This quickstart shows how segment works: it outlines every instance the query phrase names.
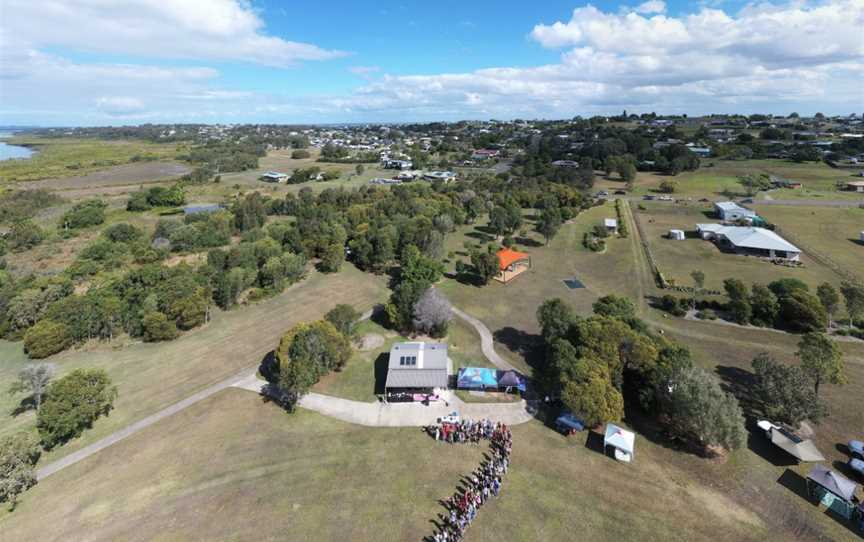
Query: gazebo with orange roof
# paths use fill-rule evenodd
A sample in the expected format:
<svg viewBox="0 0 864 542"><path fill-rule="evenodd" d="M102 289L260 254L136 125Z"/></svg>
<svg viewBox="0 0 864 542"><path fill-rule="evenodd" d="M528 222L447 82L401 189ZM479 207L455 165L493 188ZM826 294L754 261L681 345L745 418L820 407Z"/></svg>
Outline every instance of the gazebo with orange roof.
<svg viewBox="0 0 864 542"><path fill-rule="evenodd" d="M517 251L510 248L503 248L496 253L499 261L499 272L494 278L500 282L506 283L528 270L531 266L531 260L529 254Z"/></svg>

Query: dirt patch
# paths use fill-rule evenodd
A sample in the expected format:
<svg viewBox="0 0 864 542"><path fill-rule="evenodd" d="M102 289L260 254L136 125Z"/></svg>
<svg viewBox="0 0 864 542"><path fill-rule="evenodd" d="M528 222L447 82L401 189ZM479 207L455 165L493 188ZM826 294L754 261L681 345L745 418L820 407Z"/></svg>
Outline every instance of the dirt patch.
<svg viewBox="0 0 864 542"><path fill-rule="evenodd" d="M183 263L185 263L193 266L206 260L206 253L197 253L182 255L176 255L165 260L164 265L169 267L173 267Z"/></svg>
<svg viewBox="0 0 864 542"><path fill-rule="evenodd" d="M382 335L375 333L369 333L360 338L360 343L359 350L364 351L369 351L377 349L384 345L385 339Z"/></svg>
<svg viewBox="0 0 864 542"><path fill-rule="evenodd" d="M23 189L44 189L61 191L89 189L103 187L140 184L155 182L169 178L182 176L190 172L191 168L184 164L177 162L139 162L111 167L107 169L80 176L48 179L18 183L17 187Z"/></svg>

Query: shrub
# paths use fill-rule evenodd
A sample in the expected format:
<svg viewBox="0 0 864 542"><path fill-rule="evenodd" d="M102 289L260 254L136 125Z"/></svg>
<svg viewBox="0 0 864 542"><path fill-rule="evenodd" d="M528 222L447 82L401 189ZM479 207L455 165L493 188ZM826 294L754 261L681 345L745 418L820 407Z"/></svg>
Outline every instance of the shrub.
<svg viewBox="0 0 864 542"><path fill-rule="evenodd" d="M100 369L77 369L66 376L52 383L49 388L46 400L37 414L37 427L44 448L48 450L82 434L84 430L91 427L94 421L103 415L107 415L113 407L113 403L117 395L116 387L112 386L110 379L105 371Z"/></svg>
<svg viewBox="0 0 864 542"><path fill-rule="evenodd" d="M311 157L311 155L309 151L301 149L297 149L299 150L294 150L291 155L292 160L293 159L307 159Z"/></svg>
<svg viewBox="0 0 864 542"><path fill-rule="evenodd" d="M62 351L71 346L73 339L67 325L63 323L56 322L49 320L41 320L25 332L24 337L24 350L28 356L34 359L41 359Z"/></svg>
<svg viewBox="0 0 864 542"><path fill-rule="evenodd" d="M60 222L60 227L74 229L88 227L98 225L103 223L105 219L105 211L107 204L99 200L87 200L77 204L63 215Z"/></svg>
<svg viewBox="0 0 864 542"><path fill-rule="evenodd" d="M143 233L139 228L127 223L119 223L108 227L103 232L103 236L109 240L115 242L119 242L126 243L137 240L143 237Z"/></svg>
<svg viewBox="0 0 864 542"><path fill-rule="evenodd" d="M14 223L6 237L6 241L9 247L14 251L26 250L38 245L44 238L44 234L41 228L29 220L25 220Z"/></svg>
<svg viewBox="0 0 864 542"><path fill-rule="evenodd" d="M670 294L665 294L660 299L659 305L662 310L677 317L683 317L686 313L686 302L682 303L678 298Z"/></svg>

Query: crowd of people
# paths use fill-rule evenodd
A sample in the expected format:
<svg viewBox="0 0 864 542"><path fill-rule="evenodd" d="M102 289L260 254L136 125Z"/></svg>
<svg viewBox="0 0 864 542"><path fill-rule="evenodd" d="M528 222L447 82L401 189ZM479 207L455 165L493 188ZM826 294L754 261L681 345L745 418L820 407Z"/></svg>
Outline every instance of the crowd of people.
<svg viewBox="0 0 864 542"><path fill-rule="evenodd" d="M431 426L426 429L435 440L451 443L470 443L479 444L481 439L489 439L491 453L466 480L463 488L458 489L445 503L446 513L440 515L440 529L429 539L434 542L458 542L476 517L480 507L491 498L499 495L502 485L502 477L508 471L512 446L512 435L510 429L504 424L485 419L478 421L463 420L457 423L443 423L437 426Z"/></svg>

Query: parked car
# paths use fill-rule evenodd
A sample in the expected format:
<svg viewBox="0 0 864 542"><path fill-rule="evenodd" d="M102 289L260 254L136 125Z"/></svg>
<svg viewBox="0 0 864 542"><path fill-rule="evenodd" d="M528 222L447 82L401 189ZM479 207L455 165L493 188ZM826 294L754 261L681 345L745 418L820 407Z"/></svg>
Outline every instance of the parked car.
<svg viewBox="0 0 864 542"><path fill-rule="evenodd" d="M857 473L860 477L864 478L864 460L856 459L852 458L848 464L851 469Z"/></svg>
<svg viewBox="0 0 864 542"><path fill-rule="evenodd" d="M856 440L852 440L848 442L848 447L851 457L861 460L864 460L864 442Z"/></svg>
<svg viewBox="0 0 864 542"><path fill-rule="evenodd" d="M597 197L606 197L610 194L606 191L601 191L597 193Z"/></svg>
<svg viewBox="0 0 864 542"><path fill-rule="evenodd" d="M439 423L448 423L455 424L460 422L460 418L459 413L455 411L438 419Z"/></svg>
<svg viewBox="0 0 864 542"><path fill-rule="evenodd" d="M622 190L617 190L613 193L616 195L626 195L626 191Z"/></svg>

